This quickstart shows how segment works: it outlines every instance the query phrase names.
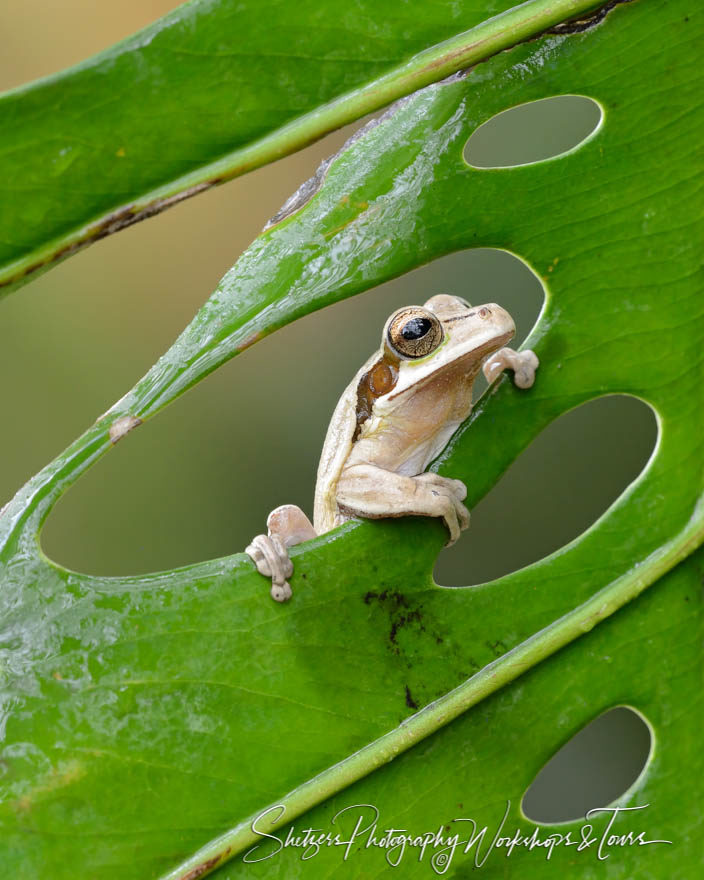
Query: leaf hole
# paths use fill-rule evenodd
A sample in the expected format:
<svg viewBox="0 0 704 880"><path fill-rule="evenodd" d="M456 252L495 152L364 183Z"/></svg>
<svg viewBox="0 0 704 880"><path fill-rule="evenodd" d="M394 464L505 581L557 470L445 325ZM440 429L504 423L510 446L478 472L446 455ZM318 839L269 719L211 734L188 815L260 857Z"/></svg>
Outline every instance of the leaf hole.
<svg viewBox="0 0 704 880"><path fill-rule="evenodd" d="M625 795L643 773L652 751L653 739L650 726L641 714L627 706L618 706L600 715L575 734L542 768L526 791L522 801L522 811L533 822L548 824L583 820L589 810L607 806Z"/></svg>
<svg viewBox="0 0 704 880"><path fill-rule="evenodd" d="M561 95L542 99L519 105L499 113L478 127L468 139L464 152L465 161L471 166L479 169L512 167L531 164L562 156L584 144L599 128L603 117L602 109L597 102L590 98L578 95Z"/></svg>
<svg viewBox="0 0 704 880"><path fill-rule="evenodd" d="M309 315L266 338L211 375L196 393L188 394L119 444L59 501L40 534L45 554L71 569L92 574L128 575L170 568L242 551L255 534L264 530L268 512L281 503L295 503L312 515L316 470L327 426L338 399L358 368L380 344L382 328L389 314L402 305L419 304L438 292L455 293L476 304L495 300L512 314L518 330L513 344L519 344L534 324L545 300L541 282L524 262L504 250L482 248L466 250L445 256L361 295Z"/></svg>
<svg viewBox="0 0 704 880"><path fill-rule="evenodd" d="M629 395L609 395L586 403L564 414L546 427L515 461L493 488L472 510L471 526L458 543L440 554L435 570L436 581L441 584L479 584L498 578L539 560L562 547L588 529L642 472L654 451L658 433L656 418L651 408L642 401Z"/></svg>

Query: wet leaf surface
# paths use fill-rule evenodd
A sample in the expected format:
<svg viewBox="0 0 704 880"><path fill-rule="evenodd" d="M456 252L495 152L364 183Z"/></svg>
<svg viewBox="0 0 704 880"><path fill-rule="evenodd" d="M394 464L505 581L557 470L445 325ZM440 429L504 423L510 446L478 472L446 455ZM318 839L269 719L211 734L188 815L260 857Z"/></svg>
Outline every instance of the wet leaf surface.
<svg viewBox="0 0 704 880"><path fill-rule="evenodd" d="M690 555L703 538L701 459L703 447L701 206L692 196L701 168L701 68L695 48L702 19L683 1L620 5L593 29L530 42L402 101L331 162L314 197L251 244L171 350L127 396L16 496L0 518L3 587L1 652L3 732L0 862L16 877L150 878L163 875L225 831L274 804L300 805L293 790L324 774L308 806L333 795L295 823L329 830L332 816L343 807L369 802L380 810L379 824L427 832L462 815L494 829L507 808L506 835L536 828L520 816L519 799L545 761L584 724L612 705L627 704L642 712L655 731L656 749L643 775L621 803L646 807L622 827L673 844L622 848L600 863L592 849L556 848L550 860L535 852L490 855L483 869L488 877L529 876L691 877L699 860L701 554ZM504 381L493 387L435 466L441 473L466 480L472 506L546 424L586 400L612 393L636 394L656 411L661 435L650 465L593 527L555 555L490 584L464 589L439 589L430 576L445 534L438 523L423 520L353 523L295 550L294 600L282 607L269 601L267 584L242 554L143 578L97 578L66 571L44 559L36 542L41 523L60 495L111 446L110 429L146 420L224 361L287 322L453 251L472 246L505 247L530 263L547 285L547 305L527 342L542 359L536 387L523 393ZM518 103L573 92L601 104L605 118L594 136L566 156L526 167L470 170L461 156L470 133L493 115ZM257 864L229 861L220 876L327 876L343 864L340 848L326 848L307 861L293 848ZM343 868L350 876L373 877L391 869L381 848L365 849L362 839ZM173 878L251 843L238 834L204 852ZM432 872L416 850L403 859L404 876ZM472 862L458 853L447 874L469 876ZM349 788L345 760L359 760L361 781ZM474 707L451 722L450 701ZM478 301L482 291L457 291ZM607 820L592 822L599 835Z"/></svg>

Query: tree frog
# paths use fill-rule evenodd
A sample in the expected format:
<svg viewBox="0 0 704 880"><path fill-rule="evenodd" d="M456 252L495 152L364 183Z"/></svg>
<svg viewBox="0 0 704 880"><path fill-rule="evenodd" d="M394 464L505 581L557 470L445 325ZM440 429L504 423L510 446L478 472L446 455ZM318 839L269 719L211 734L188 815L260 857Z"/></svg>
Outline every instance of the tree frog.
<svg viewBox="0 0 704 880"><path fill-rule="evenodd" d="M449 547L469 524L469 512L462 502L468 493L463 482L424 471L471 412L473 383L481 368L490 382L506 368L514 371L514 383L520 388L532 387L539 358L530 350L518 352L504 346L515 334L515 324L507 311L493 303L472 307L460 297L440 293L421 306L406 306L394 312L385 323L380 349L367 360L344 391L332 416L322 451L316 481L313 524L299 507L285 504L272 511L267 520L268 534L256 536L246 550L260 573L272 579L271 596L280 603L292 597L288 579L294 571L287 548L324 533L354 517L377 518L417 515L441 517L449 532Z"/></svg>

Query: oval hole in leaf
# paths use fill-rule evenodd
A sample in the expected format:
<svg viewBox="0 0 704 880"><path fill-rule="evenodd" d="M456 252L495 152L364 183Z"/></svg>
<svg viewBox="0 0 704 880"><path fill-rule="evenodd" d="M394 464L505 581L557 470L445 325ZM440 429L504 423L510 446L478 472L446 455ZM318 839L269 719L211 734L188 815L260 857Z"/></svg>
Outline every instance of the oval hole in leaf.
<svg viewBox="0 0 704 880"><path fill-rule="evenodd" d="M653 740L650 727L642 715L628 707L620 706L603 713L572 737L541 769L527 790L522 801L522 811L531 821L548 824L581 820L590 809L607 806L625 794L643 772L651 753Z"/></svg>
<svg viewBox="0 0 704 880"><path fill-rule="evenodd" d="M478 127L468 139L464 152L465 161L471 166L477 168L503 168L530 164L561 156L581 145L599 128L603 115L600 105L591 98L578 95L560 95L519 105L499 113Z"/></svg>
<svg viewBox="0 0 704 880"><path fill-rule="evenodd" d="M380 342L382 328L388 315L401 305L420 304L436 293L456 293L474 304L497 301L511 313L517 326L516 345L529 333L544 303L544 289L539 279L523 261L507 251L483 248L461 251L441 258L370 291L310 315L274 333L211 375L208 380L124 439L62 498L47 520L40 536L46 555L76 571L116 575L155 571L241 551L255 534L264 530L268 512L281 503L295 503L311 514L316 470L328 422L343 389ZM117 235L110 244L126 241Z"/></svg>
<svg viewBox="0 0 704 880"><path fill-rule="evenodd" d="M652 409L639 399L626 395L609 395L586 403L562 416L549 425L518 458L489 493L472 510L471 526L457 544L440 554L435 570L436 582L443 584L476 584L490 581L537 561L560 548L590 527L638 476L647 464L656 444L658 428Z"/></svg>

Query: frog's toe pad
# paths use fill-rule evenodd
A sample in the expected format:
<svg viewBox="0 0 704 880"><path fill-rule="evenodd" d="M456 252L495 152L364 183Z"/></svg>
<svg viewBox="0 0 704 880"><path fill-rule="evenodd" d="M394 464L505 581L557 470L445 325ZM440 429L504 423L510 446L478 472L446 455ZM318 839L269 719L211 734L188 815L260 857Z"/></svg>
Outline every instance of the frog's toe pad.
<svg viewBox="0 0 704 880"><path fill-rule="evenodd" d="M522 389L530 388L534 383L536 370L539 365L538 357L530 350L526 350L518 353L515 358L514 373L514 382L516 386Z"/></svg>
<svg viewBox="0 0 704 880"><path fill-rule="evenodd" d="M288 582L284 580L283 584L278 584L272 583L270 594L273 599L278 602L286 602L291 598L292 594L291 588Z"/></svg>

